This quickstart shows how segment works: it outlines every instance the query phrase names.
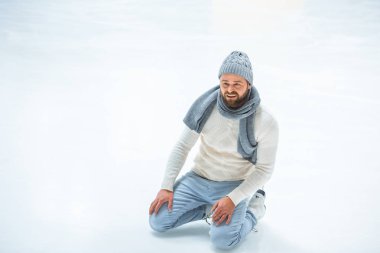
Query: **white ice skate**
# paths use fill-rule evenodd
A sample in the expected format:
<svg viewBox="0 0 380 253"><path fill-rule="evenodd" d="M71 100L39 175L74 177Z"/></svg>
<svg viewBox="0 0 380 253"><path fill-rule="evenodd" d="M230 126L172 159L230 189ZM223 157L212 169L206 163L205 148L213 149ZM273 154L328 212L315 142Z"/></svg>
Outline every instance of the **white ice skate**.
<svg viewBox="0 0 380 253"><path fill-rule="evenodd" d="M264 203L265 199L265 193L263 190L259 189L253 196L250 200L248 206L248 210L252 212L254 215L257 221L261 219L264 215L266 211L266 207Z"/></svg>

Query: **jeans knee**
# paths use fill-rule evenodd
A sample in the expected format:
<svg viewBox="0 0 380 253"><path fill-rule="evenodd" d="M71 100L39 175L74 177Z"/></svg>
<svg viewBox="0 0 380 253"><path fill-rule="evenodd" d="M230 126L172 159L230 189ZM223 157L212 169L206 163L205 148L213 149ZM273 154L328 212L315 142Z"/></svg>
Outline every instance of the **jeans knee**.
<svg viewBox="0 0 380 253"><path fill-rule="evenodd" d="M223 231L214 231L214 233L211 233L211 242L216 248L224 250L228 250L233 248L239 243L240 239L238 234L236 235L232 235L227 233L223 233Z"/></svg>
<svg viewBox="0 0 380 253"><path fill-rule="evenodd" d="M150 214L149 221L150 226L154 231L159 232L164 232L171 228L168 228L170 227L164 225L164 223L161 218L160 220L155 214L152 214L151 216Z"/></svg>

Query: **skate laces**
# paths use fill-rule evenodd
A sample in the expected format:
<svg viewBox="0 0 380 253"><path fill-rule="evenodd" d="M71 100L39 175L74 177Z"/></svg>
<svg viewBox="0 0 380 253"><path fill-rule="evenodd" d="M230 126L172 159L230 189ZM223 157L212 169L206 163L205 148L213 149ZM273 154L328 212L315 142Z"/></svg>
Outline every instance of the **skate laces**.
<svg viewBox="0 0 380 253"><path fill-rule="evenodd" d="M208 225L212 225L213 221L212 223L212 217L213 213L211 212L207 214L205 218L203 218L206 222Z"/></svg>
<svg viewBox="0 0 380 253"><path fill-rule="evenodd" d="M209 213L206 215L207 216L203 218L208 225L212 225L213 221L212 220L212 214L214 213ZM255 232L259 232L258 231L254 226L251 231Z"/></svg>

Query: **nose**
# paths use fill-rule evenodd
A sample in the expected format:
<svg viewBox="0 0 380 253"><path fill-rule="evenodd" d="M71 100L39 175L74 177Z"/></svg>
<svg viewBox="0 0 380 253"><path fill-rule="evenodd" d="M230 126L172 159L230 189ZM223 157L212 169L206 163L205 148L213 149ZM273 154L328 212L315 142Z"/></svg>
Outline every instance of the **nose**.
<svg viewBox="0 0 380 253"><path fill-rule="evenodd" d="M227 92L230 93L234 92L234 89L232 85L230 85L229 87L228 85Z"/></svg>

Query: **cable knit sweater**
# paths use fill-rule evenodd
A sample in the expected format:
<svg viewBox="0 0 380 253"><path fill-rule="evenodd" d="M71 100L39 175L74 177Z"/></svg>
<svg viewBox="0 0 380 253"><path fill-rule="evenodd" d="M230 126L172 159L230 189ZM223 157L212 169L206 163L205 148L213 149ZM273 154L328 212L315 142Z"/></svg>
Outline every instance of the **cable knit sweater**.
<svg viewBox="0 0 380 253"><path fill-rule="evenodd" d="M201 133L199 134L185 126L181 136L170 154L161 188L173 191L174 183L187 158L188 154L199 138L201 141L198 154L196 155L192 169L197 174L212 181L227 181L244 180L240 185L227 195L237 205L243 200L250 197L269 180L273 172L278 142L278 124L274 117L261 105L256 110L254 129L256 141L258 142L257 159L256 165L254 165L240 155L237 151L237 143L239 128L239 120L229 119L221 115L215 106Z"/></svg>

